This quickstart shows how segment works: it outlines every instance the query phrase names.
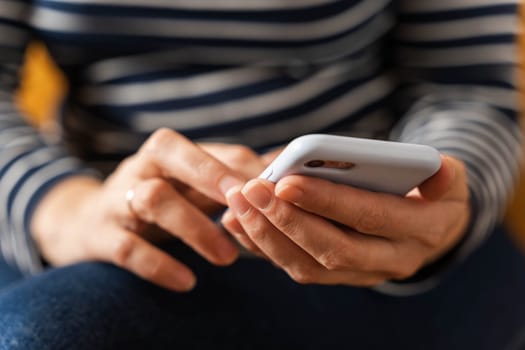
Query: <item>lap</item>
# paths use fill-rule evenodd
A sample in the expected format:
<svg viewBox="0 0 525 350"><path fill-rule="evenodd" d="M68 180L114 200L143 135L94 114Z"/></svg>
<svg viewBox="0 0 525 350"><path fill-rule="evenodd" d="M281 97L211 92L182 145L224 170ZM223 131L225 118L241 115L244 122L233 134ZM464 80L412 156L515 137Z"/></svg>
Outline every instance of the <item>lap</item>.
<svg viewBox="0 0 525 350"><path fill-rule="evenodd" d="M0 255L0 290L4 288L10 284L20 280L23 279L23 275L16 269L12 267L6 263Z"/></svg>
<svg viewBox="0 0 525 350"><path fill-rule="evenodd" d="M186 294L173 293L153 286L113 266L100 263L86 263L52 270L12 286L0 294L0 348L12 348L6 345L15 341L24 349L49 349L178 348L276 348L289 347L316 348L339 345L357 348L422 348L431 349L454 348L500 349L513 338L525 320L525 304L522 299L525 291L525 260L501 234L496 234L470 259L452 272L440 286L428 293L410 298L389 297L369 290L347 287L299 286L270 264L260 260L244 259L228 268L213 268L185 249L175 252L198 272L199 284L193 292Z"/></svg>

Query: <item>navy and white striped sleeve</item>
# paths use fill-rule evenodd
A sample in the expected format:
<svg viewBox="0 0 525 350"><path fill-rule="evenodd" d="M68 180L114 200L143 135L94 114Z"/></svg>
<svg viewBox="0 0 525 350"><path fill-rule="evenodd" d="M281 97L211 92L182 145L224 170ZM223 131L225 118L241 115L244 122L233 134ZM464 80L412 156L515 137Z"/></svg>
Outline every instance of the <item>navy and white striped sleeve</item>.
<svg viewBox="0 0 525 350"><path fill-rule="evenodd" d="M442 152L459 158L466 164L472 207L471 223L464 239L436 270L421 278L408 283L387 286L390 292L402 294L413 293L430 288L437 283L439 274L445 267L464 258L480 245L501 218L518 175L521 156L521 137L519 125L518 66L519 0L400 0L399 5L399 24L395 34L395 57L403 85L397 100L405 116L393 131L392 138L407 142L433 145Z"/></svg>
<svg viewBox="0 0 525 350"><path fill-rule="evenodd" d="M41 268L41 262L36 247L31 237L29 227L31 216L37 202L53 184L67 176L87 172L77 160L68 156L59 146L47 144L35 129L28 125L16 106L14 97L19 79L19 70L23 60L25 47L32 34L25 24L31 10L30 2L18 0L0 0L0 245L2 257L25 273L35 273Z"/></svg>

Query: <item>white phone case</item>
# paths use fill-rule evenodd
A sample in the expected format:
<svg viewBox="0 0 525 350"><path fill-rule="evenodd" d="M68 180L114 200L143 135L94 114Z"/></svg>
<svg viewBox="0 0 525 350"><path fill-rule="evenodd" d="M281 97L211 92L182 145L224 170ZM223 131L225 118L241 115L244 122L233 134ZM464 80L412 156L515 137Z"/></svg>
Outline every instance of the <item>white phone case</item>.
<svg viewBox="0 0 525 350"><path fill-rule="evenodd" d="M259 177L275 183L287 175L297 174L316 177L373 191L404 195L438 171L441 166L441 160L439 152L430 146L329 135L313 134L299 137L292 141L283 151L266 169Z"/></svg>

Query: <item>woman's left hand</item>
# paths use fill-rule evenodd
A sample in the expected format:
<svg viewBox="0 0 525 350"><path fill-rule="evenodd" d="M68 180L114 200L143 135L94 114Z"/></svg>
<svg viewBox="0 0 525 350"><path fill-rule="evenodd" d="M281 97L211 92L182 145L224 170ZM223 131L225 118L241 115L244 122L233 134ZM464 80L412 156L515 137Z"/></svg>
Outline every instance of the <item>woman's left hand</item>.
<svg viewBox="0 0 525 350"><path fill-rule="evenodd" d="M223 225L236 236L244 236L251 244L244 244L248 248L264 255L284 270L298 283L339 284L358 286L375 286L387 280L407 279L425 265L433 262L450 250L463 236L470 216L469 199L465 168L462 162L449 156L442 156L442 167L435 175L404 197L367 191L319 179L300 176L288 176L275 185L260 179L252 180L243 187L230 190L227 197L231 210L223 218Z"/></svg>

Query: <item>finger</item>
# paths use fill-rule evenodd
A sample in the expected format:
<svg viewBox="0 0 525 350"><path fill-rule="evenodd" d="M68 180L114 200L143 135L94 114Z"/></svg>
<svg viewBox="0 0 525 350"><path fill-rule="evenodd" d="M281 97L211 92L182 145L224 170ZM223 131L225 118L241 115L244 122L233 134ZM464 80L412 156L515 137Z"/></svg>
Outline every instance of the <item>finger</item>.
<svg viewBox="0 0 525 350"><path fill-rule="evenodd" d="M230 168L243 176L247 180L257 177L262 172L266 166L261 157L251 149L248 147L240 145L235 145L211 143L198 144L202 148L213 157L219 160Z"/></svg>
<svg viewBox="0 0 525 350"><path fill-rule="evenodd" d="M228 193L228 200L231 206L236 212L237 217L247 234L251 239L269 259L284 270L295 281L302 284L325 284L329 285L346 284L357 286L370 286L378 284L385 280L384 274L378 273L366 273L348 270L342 271L329 270L320 264L310 255L292 241L268 221L266 217L257 210L251 206L240 192L233 190Z"/></svg>
<svg viewBox="0 0 525 350"><path fill-rule="evenodd" d="M169 255L132 233L118 229L116 229L105 239L101 239L99 235L91 241L91 247L94 253L95 258L112 263L135 274L140 277L162 287L179 292L184 292L193 289L196 283L196 278L190 269Z"/></svg>
<svg viewBox="0 0 525 350"><path fill-rule="evenodd" d="M226 230L235 237L235 238L244 248L253 253L259 256L265 257L265 255L250 238L246 233L244 229L235 216L231 210L227 210L223 215L221 219L221 223Z"/></svg>
<svg viewBox="0 0 525 350"><path fill-rule="evenodd" d="M361 234L342 229L320 217L306 212L287 202L273 196L273 184L263 180L253 180L246 185L242 192L248 201L258 209L276 228L282 232L328 270L339 271L349 270L367 272L390 272L393 264L400 264L397 250L392 241L383 238ZM407 265L419 262L406 261Z"/></svg>
<svg viewBox="0 0 525 350"><path fill-rule="evenodd" d="M138 165L139 172L143 178L149 178L161 176L176 179L201 192L205 195L223 204L226 204L224 195L230 188L244 183L243 177L207 153L201 148L180 134L168 129L160 129L153 134L140 149L139 153L141 161Z"/></svg>
<svg viewBox="0 0 525 350"><path fill-rule="evenodd" d="M419 237L429 231L439 234L442 230L441 225L447 223L442 220L438 220L437 224L430 227L428 222L436 222L436 213L437 207L442 208L437 202L426 201L420 198L405 198L392 195L368 191L315 178L294 175L286 177L277 183L275 191L277 197L292 203L307 211L340 223L362 233L398 240L404 240Z"/></svg>
<svg viewBox="0 0 525 350"><path fill-rule="evenodd" d="M187 187L181 191L176 189L180 194L201 211L210 217L219 213L224 209L224 205L213 200L194 189Z"/></svg>
<svg viewBox="0 0 525 350"><path fill-rule="evenodd" d="M467 174L466 167L464 162L458 159L448 155L446 155L447 162L451 163L454 170L454 180L451 187L449 191L443 198L444 200L467 201L469 197L469 192Z"/></svg>
<svg viewBox="0 0 525 350"><path fill-rule="evenodd" d="M213 264L222 265L230 264L237 258L238 252L235 246L212 221L177 192L173 188L167 181L158 178L140 182L134 189L135 193L131 204L134 213L142 220L149 223L154 223L171 234L178 237Z"/></svg>
<svg viewBox="0 0 525 350"><path fill-rule="evenodd" d="M274 262L288 272L294 279L303 280L299 272L301 269L310 271L311 277L321 271L321 266L316 263L315 260L267 221L265 217L252 207L246 200L238 188L228 192L227 196L228 202L247 235L248 235L252 242Z"/></svg>
<svg viewBox="0 0 525 350"><path fill-rule="evenodd" d="M455 172L456 170L451 158L443 155L441 157L442 163L441 168L431 177L418 186L419 191L422 197L428 200L438 200L445 196L450 190L455 180Z"/></svg>

